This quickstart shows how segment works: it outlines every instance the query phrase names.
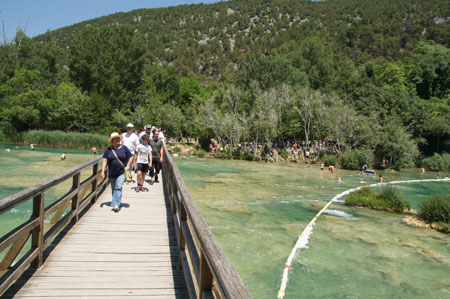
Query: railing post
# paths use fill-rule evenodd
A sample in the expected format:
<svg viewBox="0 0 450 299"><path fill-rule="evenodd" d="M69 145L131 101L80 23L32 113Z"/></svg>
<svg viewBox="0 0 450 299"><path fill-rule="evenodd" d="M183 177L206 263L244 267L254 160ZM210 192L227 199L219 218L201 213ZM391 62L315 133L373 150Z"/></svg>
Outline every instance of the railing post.
<svg viewBox="0 0 450 299"><path fill-rule="evenodd" d="M44 223L44 193L41 193L33 198L33 211L32 218L39 218L39 226L38 226L32 230L32 248L38 248L38 255L36 259L31 263L31 267L36 269L41 267L43 262L43 252L44 250L43 245Z"/></svg>
<svg viewBox="0 0 450 299"><path fill-rule="evenodd" d="M211 292L213 280L213 276L207 261L203 252L204 251L201 251L200 264L200 271L199 292L199 299L202 299L204 295L203 292L207 291L209 293Z"/></svg>
<svg viewBox="0 0 450 299"><path fill-rule="evenodd" d="M183 226L183 223L187 221L187 214L185 209L184 204L182 199L179 200L180 204L180 209L178 212L179 220L180 234L178 242L178 247L180 252L185 250L186 241L185 240L185 234ZM179 265L181 268L182 264L182 256L183 255L179 254ZM174 206L176 206L175 202L174 201Z"/></svg>
<svg viewBox="0 0 450 299"><path fill-rule="evenodd" d="M93 198L91 200L92 203L95 203L97 201L98 195L97 189L98 183L98 174L99 164L97 163L93 165L93 175L96 177L92 184L92 191L96 193L95 194Z"/></svg>
<svg viewBox="0 0 450 299"><path fill-rule="evenodd" d="M80 176L80 172L79 172L73 176L73 181L72 190L77 190L77 192L76 193L72 199L72 211L75 211L75 215L72 219L71 222L74 224L78 222L79 204L79 196Z"/></svg>

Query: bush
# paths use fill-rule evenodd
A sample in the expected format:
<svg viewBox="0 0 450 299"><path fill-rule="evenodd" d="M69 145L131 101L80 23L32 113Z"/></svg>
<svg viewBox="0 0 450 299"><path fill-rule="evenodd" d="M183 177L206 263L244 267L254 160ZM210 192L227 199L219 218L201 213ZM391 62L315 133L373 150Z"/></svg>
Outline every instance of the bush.
<svg viewBox="0 0 450 299"><path fill-rule="evenodd" d="M346 205L355 206L361 206L370 207L369 201L375 198L373 191L369 188L363 188L350 194L346 197L345 202Z"/></svg>
<svg viewBox="0 0 450 299"><path fill-rule="evenodd" d="M173 149L173 152L176 153L180 153L181 152L181 148L177 146L176 145Z"/></svg>
<svg viewBox="0 0 450 299"><path fill-rule="evenodd" d="M321 159L321 160L324 164L326 166L331 166L329 165L335 166L336 164L336 156L334 155L324 155Z"/></svg>
<svg viewBox="0 0 450 299"><path fill-rule="evenodd" d="M243 159L244 155L244 151L240 149L237 149L237 148L232 151L232 158L239 160Z"/></svg>
<svg viewBox="0 0 450 299"><path fill-rule="evenodd" d="M221 153L217 153L216 156L217 158L226 159L232 159L232 157L233 157L231 153L227 151L225 151Z"/></svg>
<svg viewBox="0 0 450 299"><path fill-rule="evenodd" d="M344 169L353 170L359 170L362 166L362 165L366 164L370 166L373 164L374 160L374 154L372 150L368 148L363 148L348 152L344 152L340 157L340 167Z"/></svg>
<svg viewBox="0 0 450 299"><path fill-rule="evenodd" d="M246 152L245 154L244 152L243 158L244 160L249 161L257 161L258 159L258 157L257 157L251 153Z"/></svg>
<svg viewBox="0 0 450 299"><path fill-rule="evenodd" d="M108 140L107 136L97 134L79 133L68 133L61 131L52 131L32 130L24 133L23 137L25 143L31 143L38 144L41 146L45 146L61 148L84 149L89 149L93 147L101 148L105 148L109 146Z"/></svg>
<svg viewBox="0 0 450 299"><path fill-rule="evenodd" d="M429 223L435 222L439 222L450 223L450 195L436 195L427 198L419 204L418 211L419 209L418 216L419 218Z"/></svg>
<svg viewBox="0 0 450 299"><path fill-rule="evenodd" d="M410 203L401 197L398 191L391 186L385 186L387 187L383 187L377 197L381 200L387 203L389 208L395 210L393 211L401 212L405 210L410 210L411 206Z"/></svg>
<svg viewBox="0 0 450 299"><path fill-rule="evenodd" d="M358 170L361 168L361 164L359 163L358 158L355 152L345 152L341 154L340 159L340 167L343 169L354 170Z"/></svg>
<svg viewBox="0 0 450 299"><path fill-rule="evenodd" d="M287 150L286 149L282 149L280 152L280 156L284 159L287 160L289 156L289 154Z"/></svg>
<svg viewBox="0 0 450 299"><path fill-rule="evenodd" d="M369 188L362 188L362 189L352 193L346 197L345 204L352 206L362 206L371 208L375 209L392 210L397 212L401 212L407 209L408 210L411 208L410 203L401 197L398 191L391 186L388 186L381 189L380 192L374 192Z"/></svg>
<svg viewBox="0 0 450 299"><path fill-rule="evenodd" d="M206 156L207 152L202 149L199 149L195 151L195 155L199 157L200 158L204 158Z"/></svg>
<svg viewBox="0 0 450 299"><path fill-rule="evenodd" d="M450 154L448 153L444 153L440 155L436 153L431 157L429 157L422 160L422 167L423 167L429 170L436 171L442 171L447 172L445 171L450 171Z"/></svg>

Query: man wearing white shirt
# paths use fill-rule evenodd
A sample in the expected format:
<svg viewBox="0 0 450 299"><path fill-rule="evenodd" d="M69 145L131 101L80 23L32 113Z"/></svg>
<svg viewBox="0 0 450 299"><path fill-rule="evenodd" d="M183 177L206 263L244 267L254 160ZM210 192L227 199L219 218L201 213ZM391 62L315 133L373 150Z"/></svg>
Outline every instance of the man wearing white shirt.
<svg viewBox="0 0 450 299"><path fill-rule="evenodd" d="M135 126L131 123L128 123L126 128L127 130L127 132L122 134L123 137L122 144L126 146L129 150L134 157L136 146L140 143L139 138L133 131L134 127Z"/></svg>

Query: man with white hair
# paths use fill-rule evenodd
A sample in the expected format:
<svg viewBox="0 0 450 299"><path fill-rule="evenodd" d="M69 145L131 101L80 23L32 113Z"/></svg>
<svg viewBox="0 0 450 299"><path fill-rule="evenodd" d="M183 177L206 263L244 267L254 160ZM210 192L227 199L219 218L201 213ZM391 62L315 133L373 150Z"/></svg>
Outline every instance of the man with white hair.
<svg viewBox="0 0 450 299"><path fill-rule="evenodd" d="M139 138L133 131L134 127L135 126L131 123L128 123L126 127L127 130L128 131L122 134L123 137L122 144L126 146L134 157L136 146L140 143Z"/></svg>

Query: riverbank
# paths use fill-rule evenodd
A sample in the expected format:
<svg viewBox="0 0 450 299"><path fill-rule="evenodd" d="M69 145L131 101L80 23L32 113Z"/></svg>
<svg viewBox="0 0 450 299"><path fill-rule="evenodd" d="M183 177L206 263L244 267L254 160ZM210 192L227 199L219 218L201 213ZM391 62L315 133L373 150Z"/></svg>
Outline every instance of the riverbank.
<svg viewBox="0 0 450 299"><path fill-rule="evenodd" d="M422 228L427 228L435 230L441 232L449 234L450 233L450 229L449 227L445 227L435 222L430 224L422 220L413 214L402 219L402 222L410 226Z"/></svg>

